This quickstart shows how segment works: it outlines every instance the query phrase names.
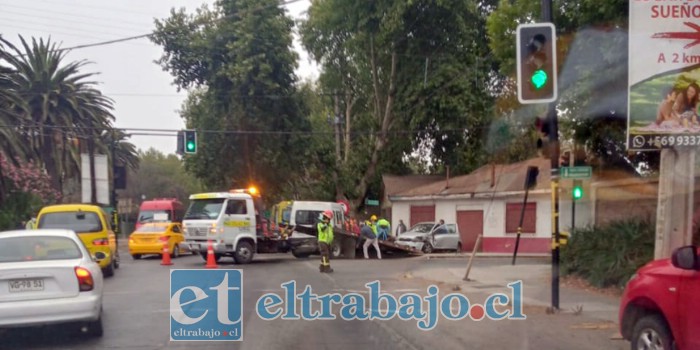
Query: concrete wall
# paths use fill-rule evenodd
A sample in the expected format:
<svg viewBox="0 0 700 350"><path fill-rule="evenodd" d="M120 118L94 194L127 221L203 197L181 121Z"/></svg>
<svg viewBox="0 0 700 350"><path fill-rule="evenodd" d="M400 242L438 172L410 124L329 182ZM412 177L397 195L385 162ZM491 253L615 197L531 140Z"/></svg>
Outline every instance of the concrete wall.
<svg viewBox="0 0 700 350"><path fill-rule="evenodd" d="M457 210L483 210L483 228L484 238L482 242L482 252L513 252L516 234L506 234L506 203L522 203L522 196L513 196L511 197L500 197L492 200L475 198L404 201L394 201L392 208L392 223L398 223L399 218L406 223L410 223L410 205L435 205L436 209L435 215L436 221L442 219L447 223L455 223ZM530 195L528 202L537 202L536 223L536 234L522 234L518 252L529 253L545 253L550 251L551 223L551 200L549 194Z"/></svg>

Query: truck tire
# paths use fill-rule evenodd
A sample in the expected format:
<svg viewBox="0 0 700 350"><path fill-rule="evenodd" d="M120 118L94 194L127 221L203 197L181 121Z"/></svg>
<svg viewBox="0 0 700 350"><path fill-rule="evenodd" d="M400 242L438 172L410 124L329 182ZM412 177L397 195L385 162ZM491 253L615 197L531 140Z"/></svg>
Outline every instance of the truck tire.
<svg viewBox="0 0 700 350"><path fill-rule="evenodd" d="M330 253L332 259L337 259L341 257L343 252L340 242L336 241L334 241L331 246Z"/></svg>
<svg viewBox="0 0 700 350"><path fill-rule="evenodd" d="M253 246L250 242L246 241L242 241L237 244L234 254L234 258L237 264L246 264L250 263L253 259L254 255L254 250Z"/></svg>
<svg viewBox="0 0 700 350"><path fill-rule="evenodd" d="M208 253L205 251L200 253L201 256L205 262L207 261L207 257ZM214 253L215 261L218 263L222 256L221 254Z"/></svg>
<svg viewBox="0 0 700 350"><path fill-rule="evenodd" d="M305 253L299 252L296 250L292 250L292 255L297 258L302 259L308 258L311 254L312 253Z"/></svg>

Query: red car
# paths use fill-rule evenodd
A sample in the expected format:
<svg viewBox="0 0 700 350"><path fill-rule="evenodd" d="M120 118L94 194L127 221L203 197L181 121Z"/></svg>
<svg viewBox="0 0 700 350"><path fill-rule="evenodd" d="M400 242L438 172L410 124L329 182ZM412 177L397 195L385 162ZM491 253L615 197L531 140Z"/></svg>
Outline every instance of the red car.
<svg viewBox="0 0 700 350"><path fill-rule="evenodd" d="M676 349L681 350L700 349L700 248L692 246L685 246L675 250L671 259L662 259L651 262L638 270L628 283L623 294L619 314L621 335L630 342L632 349L662 349L667 350Z"/></svg>

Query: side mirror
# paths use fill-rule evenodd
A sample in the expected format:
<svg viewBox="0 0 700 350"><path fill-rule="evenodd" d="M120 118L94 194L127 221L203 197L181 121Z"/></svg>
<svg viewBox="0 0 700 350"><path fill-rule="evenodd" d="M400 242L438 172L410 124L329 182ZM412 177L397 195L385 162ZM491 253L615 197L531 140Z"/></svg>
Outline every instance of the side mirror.
<svg viewBox="0 0 700 350"><path fill-rule="evenodd" d="M698 256L696 252L696 247L692 246L685 246L676 249L673 253L671 258L673 266L681 269L688 270L696 270L700 268L699 260Z"/></svg>

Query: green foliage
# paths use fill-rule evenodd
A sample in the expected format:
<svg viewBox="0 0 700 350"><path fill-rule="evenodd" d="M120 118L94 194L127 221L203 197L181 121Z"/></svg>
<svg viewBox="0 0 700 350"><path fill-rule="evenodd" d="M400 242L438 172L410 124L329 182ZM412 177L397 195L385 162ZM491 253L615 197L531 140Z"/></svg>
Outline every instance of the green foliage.
<svg viewBox="0 0 700 350"><path fill-rule="evenodd" d="M186 172L182 162L176 155L172 154L166 155L154 149L150 149L139 154L140 164L138 170L131 170L127 177L127 187L121 195L120 193L120 198L129 198L135 203L139 203L144 195L146 199L161 198L178 198L182 203L187 203L189 195L194 193L203 192L205 189L200 182L190 174Z"/></svg>
<svg viewBox="0 0 700 350"><path fill-rule="evenodd" d="M586 279L591 284L598 287L607 287L612 286L623 287L629 279L639 268L653 259L654 251L654 224L647 220L635 218L613 222L597 227L588 227L576 230L572 233L567 245L561 249L562 273L566 275L576 275Z"/></svg>
<svg viewBox="0 0 700 350"><path fill-rule="evenodd" d="M113 132L120 134L116 153L123 163L135 168L135 152L132 145L124 141L126 135L113 129L113 101L97 90L97 83L91 80L97 73L85 73L86 61L66 61L68 52L49 40L32 38L30 43L20 36L20 47L15 46L0 37L0 115L0 151L14 158L33 160L42 166L49 175L53 189L61 194L66 181L80 177L80 153L87 151L92 154L96 152L110 155L111 137L106 137Z"/></svg>
<svg viewBox="0 0 700 350"><path fill-rule="evenodd" d="M276 0L223 0L215 3L215 8L211 10L204 6L191 16L182 11L172 10L169 18L156 21L156 29L153 41L164 48L164 53L158 63L173 76L175 85L192 90L180 113L189 128L198 130L198 149L196 155L186 155L186 168L209 188L221 190L245 188L253 184L264 190L263 195L280 192L287 179L300 171L304 145L302 136L274 133L308 130L307 122L300 112L302 102L296 93L294 71L296 55L292 50L292 20L288 18Z"/></svg>
<svg viewBox="0 0 700 350"><path fill-rule="evenodd" d="M406 174L414 170L424 172L440 172L448 166L455 173L467 172L483 164L486 159L481 142L492 115L493 99L489 90L494 65L489 56L484 24L490 3L439 1L382 1L378 2L330 0L313 3L309 11L309 18L300 25L303 46L324 66L318 91L324 94L340 94L339 110L351 127L351 137L346 134L341 142L352 145L341 152L341 161L330 160L323 164L334 171L337 196L353 199L360 206L365 196L377 196L381 187L381 173ZM322 99L325 107L317 113L334 114L334 99ZM425 159L434 165L429 170ZM414 154L422 154L422 159L416 158Z"/></svg>
<svg viewBox="0 0 700 350"><path fill-rule="evenodd" d="M26 162L19 160L11 161L0 152L0 230L22 228L21 223L36 215L42 206L55 203L60 199L60 195L51 188L50 179L37 165L30 161Z"/></svg>

